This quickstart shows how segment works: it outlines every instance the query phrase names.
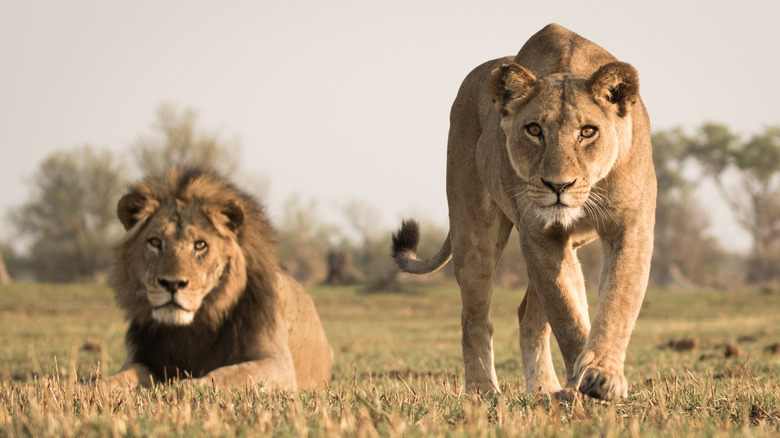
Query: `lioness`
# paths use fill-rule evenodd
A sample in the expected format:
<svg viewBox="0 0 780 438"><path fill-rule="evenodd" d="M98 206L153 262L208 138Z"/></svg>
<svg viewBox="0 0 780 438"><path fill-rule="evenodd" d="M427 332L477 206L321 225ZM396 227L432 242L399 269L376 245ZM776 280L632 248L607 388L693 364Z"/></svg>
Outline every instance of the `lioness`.
<svg viewBox="0 0 780 438"><path fill-rule="evenodd" d="M638 77L634 67L618 61L601 47L560 26L551 23L529 39L516 56L489 61L473 70L464 81L452 107L447 160L447 189L450 223L449 235L439 253L427 260L418 260L415 255L419 234L416 222L406 221L394 238L393 256L402 270L414 273L431 273L452 259L462 298L462 342L467 389L499 391L493 360L492 333L489 310L495 268L513 226L518 228L530 282L518 311L521 350L527 393L553 393L563 398L572 398L576 390L599 399L612 400L627 396L627 382L623 372L626 349L644 296L652 253L656 186L647 113L638 92ZM576 254L577 248L600 237L603 256L598 309L590 327L583 276ZM566 368L566 388L562 390L554 372L549 343L551 327L563 354Z"/></svg>
<svg viewBox="0 0 780 438"><path fill-rule="evenodd" d="M129 354L121 372L103 381L110 387L144 385L192 376L195 383L237 386L254 383L281 389L311 388L323 385L330 379L333 360L332 351L313 303L300 285L281 271L278 261L275 234L261 207L250 197L214 173L197 169L171 169L163 175L148 177L135 185L118 202L118 215L127 232L115 252L114 268L110 280L118 303L125 311L130 324L126 337Z"/></svg>

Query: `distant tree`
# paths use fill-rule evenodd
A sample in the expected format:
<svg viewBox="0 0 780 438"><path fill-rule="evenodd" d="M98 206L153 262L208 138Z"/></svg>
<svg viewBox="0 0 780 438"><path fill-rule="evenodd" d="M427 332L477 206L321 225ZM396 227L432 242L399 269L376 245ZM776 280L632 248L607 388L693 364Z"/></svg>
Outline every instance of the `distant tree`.
<svg viewBox="0 0 780 438"><path fill-rule="evenodd" d="M31 277L31 270L29 267L29 261L25 255L21 254L19 249L16 248L8 242L3 242L0 246L0 253L2 253L3 263L6 269L9 283L23 279L27 279Z"/></svg>
<svg viewBox="0 0 780 438"><path fill-rule="evenodd" d="M381 230L381 214L375 206L359 201L354 200L345 204L342 211L356 238L354 246L355 257L353 258L357 267L367 279L376 279L380 277L387 277L398 272L389 253L391 242L390 237L391 233Z"/></svg>
<svg viewBox="0 0 780 438"><path fill-rule="evenodd" d="M280 257L284 266L294 278L305 284L311 284L320 282L324 280L327 272L326 260L330 245L331 236L335 233L335 229L320 222L317 203L313 200L304 201L299 195L293 195L284 202L281 220L277 224L280 242Z"/></svg>
<svg viewBox="0 0 780 438"><path fill-rule="evenodd" d="M739 225L749 232L752 238L752 251L747 270L748 281L757 283L780 280L780 256L777 251L780 246L780 127L769 127L745 141L733 133L724 125L709 123L702 126L694 137L689 142L688 153L698 161L708 176L712 178L721 194L732 210Z"/></svg>
<svg viewBox="0 0 780 438"><path fill-rule="evenodd" d="M687 146L690 140L680 128L655 133L652 140L656 173L658 185L658 197L656 210L655 241L651 279L652 284L663 286L690 287L697 285L712 285L718 281L718 262L723 258L723 253L716 241L706 234L710 224L706 214L702 209L695 196L696 181L689 181L685 176L684 172L687 160Z"/></svg>
<svg viewBox="0 0 780 438"><path fill-rule="evenodd" d="M227 176L233 175L239 167L238 148L237 142L224 140L218 134L201 130L198 126L198 113L189 107L181 110L170 104L163 104L158 108L155 122L153 125L154 135L140 137L132 147L132 154L136 165L142 174L157 174L172 166L193 166L213 169Z"/></svg>
<svg viewBox="0 0 780 438"><path fill-rule="evenodd" d="M352 256L350 252L342 248L331 248L327 254L327 275L324 283L331 285L344 285L351 284L357 281L359 277L352 262Z"/></svg>
<svg viewBox="0 0 780 438"><path fill-rule="evenodd" d="M685 165L687 146L689 139L680 128L655 132L652 137L653 155L658 189L658 193L667 194L690 190L693 186L686 178L683 173Z"/></svg>
<svg viewBox="0 0 780 438"><path fill-rule="evenodd" d="M32 178L32 194L29 201L11 213L10 218L19 235L29 239L28 267L39 280L54 281L72 281L93 279L107 270L110 258L110 250L121 227L115 215L116 203L124 187L124 167L109 150L97 151L87 146L52 154L42 162Z"/></svg>

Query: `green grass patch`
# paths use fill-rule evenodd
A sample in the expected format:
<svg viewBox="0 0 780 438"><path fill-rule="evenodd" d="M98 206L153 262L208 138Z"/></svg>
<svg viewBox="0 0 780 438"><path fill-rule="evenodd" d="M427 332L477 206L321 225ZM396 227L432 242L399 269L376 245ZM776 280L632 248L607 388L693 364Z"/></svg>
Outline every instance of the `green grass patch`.
<svg viewBox="0 0 780 438"><path fill-rule="evenodd" d="M109 393L94 390L78 383L98 371L108 375L118 370L125 358L123 339L126 324L108 288L102 286L20 284L0 287L0 435L15 436L119 435L124 436L301 436L733 436L778 436L780 425L780 354L768 348L780 341L780 295L757 292L648 292L628 353L625 370L630 383L629 398L615 404L588 400L571 406L524 394L516 315L523 291L495 290L492 309L497 370L503 395L465 395L460 344L460 300L457 286L416 286L414 294L363 293L361 287L309 287L337 357L333 380L326 391L264 392L257 388L225 390L178 384ZM695 349L679 350L669 347L669 341L692 339ZM564 364L556 349L554 358L560 374Z"/></svg>

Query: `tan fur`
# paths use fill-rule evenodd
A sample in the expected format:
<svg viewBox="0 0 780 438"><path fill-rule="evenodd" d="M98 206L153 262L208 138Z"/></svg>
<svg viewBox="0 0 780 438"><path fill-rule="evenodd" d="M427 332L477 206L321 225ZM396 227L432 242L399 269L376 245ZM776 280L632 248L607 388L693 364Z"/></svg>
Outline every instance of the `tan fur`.
<svg viewBox="0 0 780 438"><path fill-rule="evenodd" d="M111 281L118 303L125 311L130 323L127 335L129 354L121 372L103 381L110 386L146 386L175 377L192 376L195 383L237 386L254 383L282 389L311 388L324 385L330 378L333 361L332 352L313 303L300 285L281 271L276 256L275 235L260 206L249 197L215 174L197 169L172 169L161 176L150 177L137 184L119 201L118 214L128 232L117 248Z"/></svg>
<svg viewBox="0 0 780 438"><path fill-rule="evenodd" d="M447 261L450 247L462 298L463 352L468 390L498 390L493 358L492 333L489 310L495 266L503 250L512 227L518 228L530 279L528 290L518 311L521 347L527 393L556 392L562 397L572 396L574 389L600 399L617 399L626 395L627 383L623 370L627 346L646 290L652 250L656 185L651 149L649 120L639 94L637 72L628 64L617 62L606 50L554 23L541 30L524 45L517 56L494 60L479 66L467 76L452 107L448 149L447 188L451 231L440 253L428 260L415 259L416 238L407 222L395 237L394 256L404 271L428 273ZM599 304L591 328L577 248L600 237L604 258L599 291ZM549 342L551 331L555 335L564 357L567 378L562 392L553 368Z"/></svg>

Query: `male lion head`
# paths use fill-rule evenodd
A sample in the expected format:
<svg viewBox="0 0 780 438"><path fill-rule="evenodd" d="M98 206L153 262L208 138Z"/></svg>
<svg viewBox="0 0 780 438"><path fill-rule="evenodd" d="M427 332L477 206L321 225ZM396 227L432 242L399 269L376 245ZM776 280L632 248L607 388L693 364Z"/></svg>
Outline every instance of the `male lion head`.
<svg viewBox="0 0 780 438"><path fill-rule="evenodd" d="M501 118L501 126L505 134L509 159L516 173L526 184L528 205L518 206L522 213L530 206L545 227L560 223L565 229L573 224L586 210L602 208L600 198L594 186L608 174L617 160L626 155L631 143L631 109L638 96L638 77L635 69L626 63L614 62L602 66L588 78L562 72L537 79L529 69L514 63L503 65L492 72L489 86L492 99Z"/></svg>
<svg viewBox="0 0 780 438"><path fill-rule="evenodd" d="M172 169L162 177L149 178L134 186L118 203L118 215L128 233L117 248L116 267L111 279L119 303L127 312L130 317L140 322L156 322L160 324L182 326L198 321L211 325L219 324L235 303L247 284L246 258L239 241L247 206L238 192L222 180L207 172Z"/></svg>

